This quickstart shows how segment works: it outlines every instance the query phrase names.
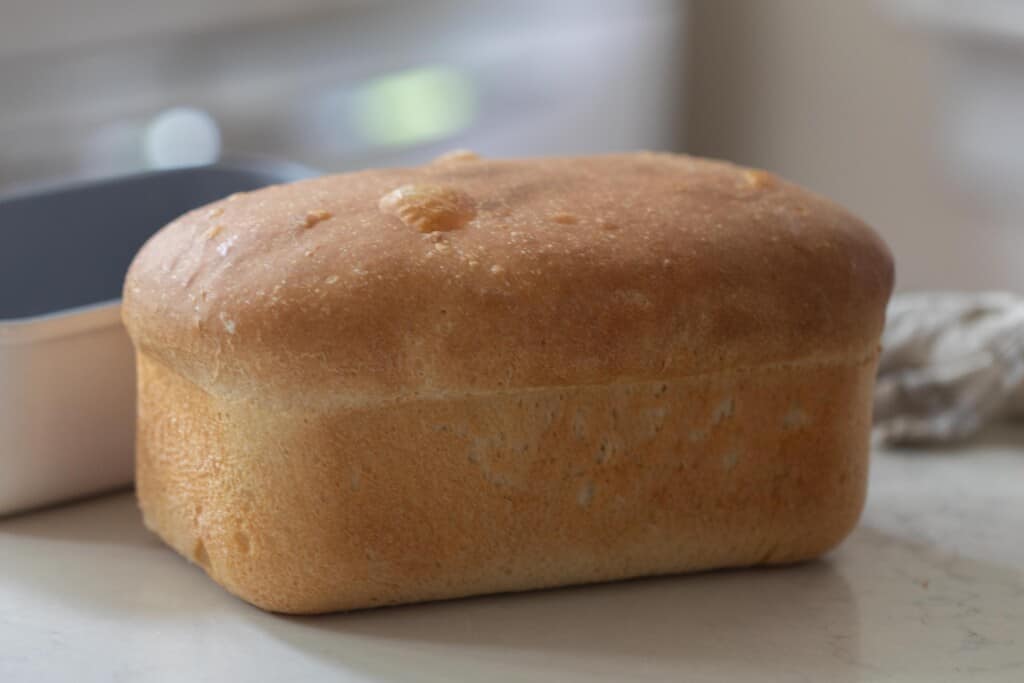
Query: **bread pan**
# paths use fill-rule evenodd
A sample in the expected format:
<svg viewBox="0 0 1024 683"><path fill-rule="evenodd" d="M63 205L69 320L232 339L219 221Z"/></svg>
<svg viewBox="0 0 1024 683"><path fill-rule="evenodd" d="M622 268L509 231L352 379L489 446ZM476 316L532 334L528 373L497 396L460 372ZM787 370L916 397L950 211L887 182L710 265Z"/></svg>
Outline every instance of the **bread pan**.
<svg viewBox="0 0 1024 683"><path fill-rule="evenodd" d="M312 171L296 165L266 162L248 162L150 172L123 178L76 185L38 189L0 197L0 515L131 484L133 472L134 370L131 346L120 322L119 299L124 275L133 256L151 234L178 215L226 195L312 175Z"/></svg>

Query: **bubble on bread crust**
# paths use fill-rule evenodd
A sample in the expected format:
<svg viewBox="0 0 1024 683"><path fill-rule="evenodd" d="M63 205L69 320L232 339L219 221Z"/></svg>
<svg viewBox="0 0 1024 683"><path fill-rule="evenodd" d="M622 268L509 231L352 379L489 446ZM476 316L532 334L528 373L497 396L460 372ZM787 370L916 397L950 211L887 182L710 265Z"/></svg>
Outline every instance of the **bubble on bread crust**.
<svg viewBox="0 0 1024 683"><path fill-rule="evenodd" d="M782 426L786 429L797 429L804 426L808 423L809 419L806 413L798 406L793 406L786 414L783 418Z"/></svg>
<svg viewBox="0 0 1024 683"><path fill-rule="evenodd" d="M565 212L556 212L549 217L555 223L566 225L576 224L578 222L578 218L573 214Z"/></svg>
<svg viewBox="0 0 1024 683"><path fill-rule="evenodd" d="M729 418L733 416L735 407L734 402L732 398L727 398L720 403L715 409L712 415L712 424L717 425Z"/></svg>
<svg viewBox="0 0 1024 683"><path fill-rule="evenodd" d="M587 433L587 426L585 417L581 412L577 411L572 420L572 426L573 432L576 437L581 439L585 437Z"/></svg>
<svg viewBox="0 0 1024 683"><path fill-rule="evenodd" d="M224 328L231 335L235 334L236 330L236 323L231 319L223 311L219 313L218 317Z"/></svg>
<svg viewBox="0 0 1024 683"><path fill-rule="evenodd" d="M594 484L590 481L585 481L577 492L577 503L582 507L588 507L592 502L594 495Z"/></svg>
<svg viewBox="0 0 1024 683"><path fill-rule="evenodd" d="M632 289L628 290L620 290L615 292L612 299L625 307L637 309L647 309L652 308L654 304L649 297L639 290Z"/></svg>
<svg viewBox="0 0 1024 683"><path fill-rule="evenodd" d="M378 204L379 209L383 214L396 216L406 225L424 233L455 230L463 226L473 218L476 213L473 200L464 193L451 187L435 185L405 185L388 193L381 198Z"/></svg>
<svg viewBox="0 0 1024 683"><path fill-rule="evenodd" d="M476 161L481 158L478 154L468 149L456 149L445 153L437 157L433 161L434 164L438 164L452 162L459 162Z"/></svg>
<svg viewBox="0 0 1024 683"><path fill-rule="evenodd" d="M218 224L210 228L205 234L205 240L211 240L221 233L223 230L223 225Z"/></svg>
<svg viewBox="0 0 1024 683"><path fill-rule="evenodd" d="M237 241L238 237L237 235L233 235L219 244L216 249L218 253L222 256L226 256L228 252Z"/></svg>
<svg viewBox="0 0 1024 683"><path fill-rule="evenodd" d="M667 413L667 409L663 406L659 406L646 411L649 418L647 433L649 437L653 437L660 433L663 429Z"/></svg>
<svg viewBox="0 0 1024 683"><path fill-rule="evenodd" d="M492 265L489 270L492 274L499 275L504 272L504 268L499 265Z"/></svg>
<svg viewBox="0 0 1024 683"><path fill-rule="evenodd" d="M725 453L722 458L722 465L725 470L732 470L739 463L740 457L739 451L735 449L731 449Z"/></svg>
<svg viewBox="0 0 1024 683"><path fill-rule="evenodd" d="M207 218L216 218L220 216L224 213L224 207L214 207L210 209L207 213Z"/></svg>
<svg viewBox="0 0 1024 683"><path fill-rule="evenodd" d="M749 186L758 189L764 189L772 186L775 182L774 176L770 173L766 171L757 169L749 169L744 171L744 178Z"/></svg>
<svg viewBox="0 0 1024 683"><path fill-rule="evenodd" d="M322 210L315 210L307 212L305 216L302 224L304 228L311 228L319 223L334 217L330 211Z"/></svg>

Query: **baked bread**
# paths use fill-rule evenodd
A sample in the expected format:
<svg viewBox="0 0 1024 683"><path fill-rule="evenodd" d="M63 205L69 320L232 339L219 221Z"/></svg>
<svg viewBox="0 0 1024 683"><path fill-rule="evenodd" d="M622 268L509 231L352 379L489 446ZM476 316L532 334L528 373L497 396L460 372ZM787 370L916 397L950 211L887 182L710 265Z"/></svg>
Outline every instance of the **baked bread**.
<svg viewBox="0 0 1024 683"><path fill-rule="evenodd" d="M234 594L269 611L312 613L714 568L795 562L818 556L842 540L856 523L864 501L873 378L893 270L889 251L872 230L836 205L762 171L683 156L647 153L558 159L489 161L462 152L420 168L374 170L314 179L233 196L188 213L159 232L141 249L127 276L122 314L138 353L137 492L146 525Z"/></svg>

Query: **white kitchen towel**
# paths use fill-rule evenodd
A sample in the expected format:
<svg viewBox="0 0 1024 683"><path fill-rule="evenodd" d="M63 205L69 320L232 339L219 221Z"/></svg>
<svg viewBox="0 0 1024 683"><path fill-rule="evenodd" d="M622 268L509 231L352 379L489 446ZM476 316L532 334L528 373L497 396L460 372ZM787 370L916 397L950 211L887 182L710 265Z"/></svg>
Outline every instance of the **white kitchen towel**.
<svg viewBox="0 0 1024 683"><path fill-rule="evenodd" d="M966 439L992 419L1024 414L1024 298L1008 293L921 292L896 295L889 306L875 395L875 432L885 444L936 443Z"/></svg>

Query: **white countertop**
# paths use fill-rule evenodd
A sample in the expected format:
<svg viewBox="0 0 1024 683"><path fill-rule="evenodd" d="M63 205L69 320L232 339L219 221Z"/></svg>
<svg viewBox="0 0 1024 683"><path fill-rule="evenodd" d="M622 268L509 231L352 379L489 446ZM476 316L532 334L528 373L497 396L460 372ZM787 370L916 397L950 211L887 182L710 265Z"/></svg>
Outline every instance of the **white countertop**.
<svg viewBox="0 0 1024 683"><path fill-rule="evenodd" d="M274 617L232 598L143 530L131 495L124 493L0 521L0 681L328 681L574 680L801 681L1024 681L1024 428L991 433L981 444L951 450L875 454L868 507L859 530L827 559L791 568L724 572L308 618Z"/></svg>

